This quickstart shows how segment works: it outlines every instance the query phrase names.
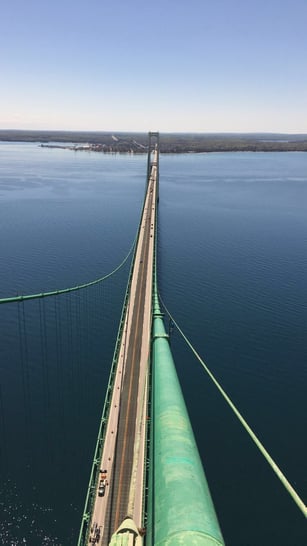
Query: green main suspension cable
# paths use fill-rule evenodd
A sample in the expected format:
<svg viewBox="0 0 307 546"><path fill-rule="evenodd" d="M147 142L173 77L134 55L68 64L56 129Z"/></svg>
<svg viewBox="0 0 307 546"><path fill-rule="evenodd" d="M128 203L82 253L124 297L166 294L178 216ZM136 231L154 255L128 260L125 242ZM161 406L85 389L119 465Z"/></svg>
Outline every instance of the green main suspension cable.
<svg viewBox="0 0 307 546"><path fill-rule="evenodd" d="M23 295L12 297L4 298L0 299L0 304L2 304L18 302L53 296L80 290L99 283L105 280L113 275L122 268L128 259L132 252L135 246L136 237L127 255L121 263L112 271L106 275L90 282L79 285L74 286L69 288L29 295Z"/></svg>
<svg viewBox="0 0 307 546"><path fill-rule="evenodd" d="M166 307L160 296L159 296L162 304L167 314L176 327L183 338L205 370L223 397L243 426L270 466L305 517L307 517L307 508L303 501L288 480L279 467L270 455L234 404L201 357L192 345Z"/></svg>

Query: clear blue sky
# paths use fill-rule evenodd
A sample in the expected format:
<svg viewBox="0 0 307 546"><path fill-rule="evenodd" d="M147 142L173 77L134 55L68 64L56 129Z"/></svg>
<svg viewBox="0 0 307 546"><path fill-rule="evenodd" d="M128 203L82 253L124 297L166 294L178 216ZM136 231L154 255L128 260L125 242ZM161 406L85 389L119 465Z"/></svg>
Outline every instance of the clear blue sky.
<svg viewBox="0 0 307 546"><path fill-rule="evenodd" d="M0 14L0 128L137 131L158 130L162 132L253 132L258 131L307 133L307 0L157 0L152 2L144 0L10 0L2 2Z"/></svg>

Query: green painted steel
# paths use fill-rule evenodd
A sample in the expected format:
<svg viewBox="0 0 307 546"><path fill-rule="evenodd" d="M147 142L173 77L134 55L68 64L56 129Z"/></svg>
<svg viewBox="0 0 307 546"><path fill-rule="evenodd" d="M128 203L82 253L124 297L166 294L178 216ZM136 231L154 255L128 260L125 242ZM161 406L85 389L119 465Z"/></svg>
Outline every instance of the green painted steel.
<svg viewBox="0 0 307 546"><path fill-rule="evenodd" d="M177 546L181 545L206 546L220 545L224 544L200 458L176 372L158 300L157 292L155 292L153 313L152 388L153 397L152 401L151 472L149 499L149 509L151 513L148 519L146 546Z"/></svg>
<svg viewBox="0 0 307 546"><path fill-rule="evenodd" d="M112 276L121 269L128 259L132 252L135 248L136 239L135 239L132 246L129 251L127 255L121 263L112 271L108 274L104 276L84 284L74 286L69 288L35 294L27 295L23 295L5 298L0 298L0 304L3 304L19 302L36 299L43 298L65 294L83 289L100 283Z"/></svg>
<svg viewBox="0 0 307 546"><path fill-rule="evenodd" d="M156 233L155 235L153 320L152 343L151 400L148 406L150 417L149 475L146 481L148 488L146 508L147 514L146 546L223 546L223 540L202 466L176 372L158 300L156 273ZM97 442L79 538L78 546L85 546L88 542L88 527L92 511L93 495L97 481L98 466L104 439L104 424L108 416L108 404L106 400ZM135 525L128 517L112 537L111 545L128 546L134 539L136 544L142 544L142 537L137 534ZM132 264L113 361L108 390L111 394L118 355L118 346L122 333L122 325L129 295Z"/></svg>
<svg viewBox="0 0 307 546"><path fill-rule="evenodd" d="M143 543L142 538L139 533L139 531L134 522L131 518L127 517L122 523L115 533L112 536L109 546L142 546Z"/></svg>
<svg viewBox="0 0 307 546"><path fill-rule="evenodd" d="M130 266L129 276L122 310L111 368L108 385L98 432L97 440L92 465L85 503L77 545L80 546L87 546L89 534L89 526L94 503L94 497L99 476L99 466L104 445L106 427L109 415L111 401L119 353L125 319L125 315L127 310L130 294L130 289L133 269L135 261L135 242L133 246L134 253L132 262ZM139 235L140 226L139 225L137 236Z"/></svg>
<svg viewBox="0 0 307 546"><path fill-rule="evenodd" d="M153 314L152 337L152 345L151 416L149 487L148 492L146 546L223 546L224 542L218 522L207 482L202 465L176 371L159 303L157 283L157 232L155 238Z"/></svg>
<svg viewBox="0 0 307 546"><path fill-rule="evenodd" d="M91 519L92 512L94 504L94 496L99 476L99 465L104 445L105 435L113 389L119 353L126 313L129 301L132 276L135 260L136 246L136 241L138 240L141 228L141 220L143 215L145 204L144 200L141 213L135 240L129 254L133 251L133 258L130 267L129 275L119 326L109 379L105 401L99 427L97 440L91 470L85 503L77 545L80 546L87 546L89 539L89 526ZM124 262L123 262L109 276L120 268ZM92 285L100 280L91 282ZM126 261L129 255L123 260ZM67 289L71 291L73 289Z"/></svg>
<svg viewBox="0 0 307 546"><path fill-rule="evenodd" d="M198 353L170 313L160 297L161 303L167 314L174 324L187 345L191 350L206 372L209 377L239 421L271 468L284 487L304 516L307 517L307 508L304 503L303 499L299 496L297 492L286 477L277 464L268 452L255 433L248 424L241 413L211 371L204 361Z"/></svg>
<svg viewBox="0 0 307 546"><path fill-rule="evenodd" d="M85 546L88 544L89 528L94 501L95 492L99 476L99 470L101 457L104 445L105 435L107 422L108 420L116 370L118 363L118 359L121 339L123 333L124 319L129 299L130 289L133 267L135 259L135 254L130 268L130 272L120 319L117 337L106 394L101 418L98 433L94 455L86 497L77 546Z"/></svg>

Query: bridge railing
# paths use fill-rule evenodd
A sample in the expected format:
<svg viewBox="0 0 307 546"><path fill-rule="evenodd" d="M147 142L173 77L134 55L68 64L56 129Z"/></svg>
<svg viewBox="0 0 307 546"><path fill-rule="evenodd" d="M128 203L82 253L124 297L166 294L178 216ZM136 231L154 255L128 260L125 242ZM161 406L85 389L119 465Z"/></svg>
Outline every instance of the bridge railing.
<svg viewBox="0 0 307 546"><path fill-rule="evenodd" d="M91 514L94 506L95 496L99 478L100 464L104 446L108 419L109 418L110 406L114 384L114 380L118 363L120 347L124 331L125 317L129 304L132 275L135 262L135 252L141 228L141 222L145 206L145 200L144 200L141 212L135 243L133 258L131 263L128 281L120 319L114 353L112 361L106 396L103 408L94 455L86 497L85 504L78 541L78 546L84 546L88 544L90 529Z"/></svg>

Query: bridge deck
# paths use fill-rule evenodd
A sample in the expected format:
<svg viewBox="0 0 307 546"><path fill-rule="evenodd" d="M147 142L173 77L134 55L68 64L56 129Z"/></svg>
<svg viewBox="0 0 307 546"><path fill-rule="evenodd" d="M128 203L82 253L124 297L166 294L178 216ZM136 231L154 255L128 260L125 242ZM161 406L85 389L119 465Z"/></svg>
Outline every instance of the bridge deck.
<svg viewBox="0 0 307 546"><path fill-rule="evenodd" d="M124 332L122 337L109 417L100 468L106 470L105 484L103 496L99 496L99 479L92 514L90 540L94 539L97 528L101 538L100 544L107 545L113 534L127 515L131 516L138 527L142 527L143 503L143 491L147 402L148 367L150 351L150 343L152 300L152 289L156 206L157 198L157 152L154 152L154 161L152 162L136 251L129 300L124 321Z"/></svg>

